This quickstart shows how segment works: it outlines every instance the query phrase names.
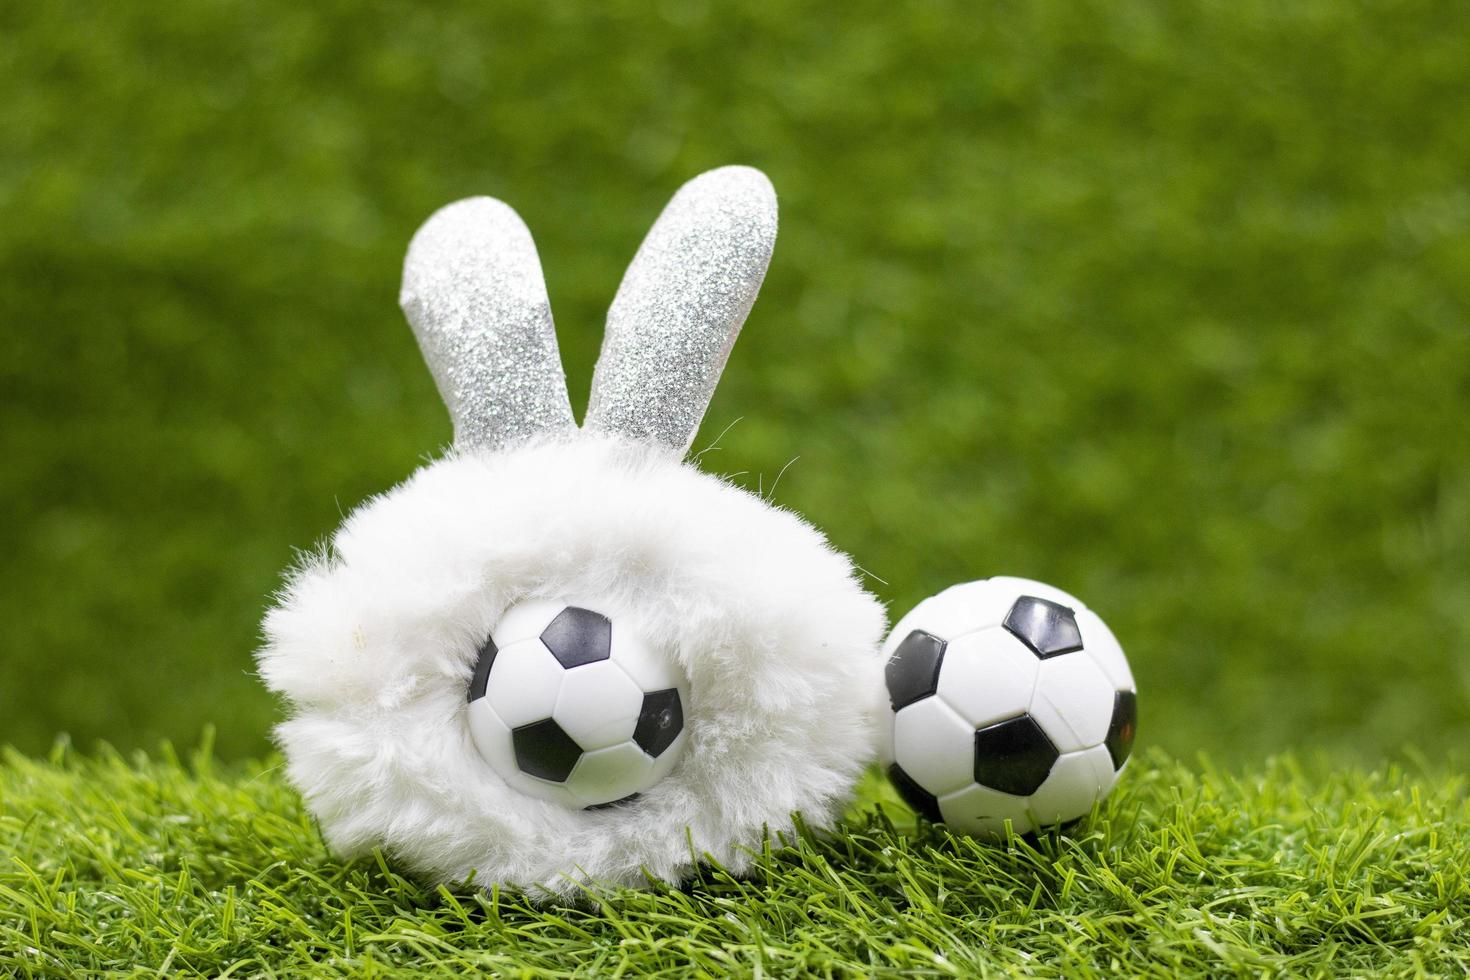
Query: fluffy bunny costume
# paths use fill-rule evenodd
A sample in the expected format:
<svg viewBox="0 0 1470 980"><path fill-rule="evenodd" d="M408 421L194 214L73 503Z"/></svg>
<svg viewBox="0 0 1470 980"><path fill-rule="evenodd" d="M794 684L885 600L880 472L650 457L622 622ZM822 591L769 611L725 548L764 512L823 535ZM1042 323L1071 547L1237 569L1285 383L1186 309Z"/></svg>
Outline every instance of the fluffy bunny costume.
<svg viewBox="0 0 1470 980"><path fill-rule="evenodd" d="M265 622L260 674L290 704L290 718L276 729L292 778L334 849L348 856L380 845L403 866L435 882L501 883L564 896L590 881L636 886L650 876L676 882L705 852L738 871L767 832L789 828L794 811L818 826L833 820L871 757L882 710L881 607L857 582L852 564L804 520L683 461L769 261L776 230L776 198L765 176L749 168L727 167L701 175L679 191L642 244L611 307L585 425L575 426L539 263L528 229L507 205L485 197L460 201L437 212L416 234L407 253L401 302L455 423L455 447L397 488L360 506L333 536L328 550L297 569ZM688 746L671 774L626 805L582 811L513 790L477 752L466 726L466 693L480 645L508 606L523 599L591 596L656 639L689 678Z"/></svg>

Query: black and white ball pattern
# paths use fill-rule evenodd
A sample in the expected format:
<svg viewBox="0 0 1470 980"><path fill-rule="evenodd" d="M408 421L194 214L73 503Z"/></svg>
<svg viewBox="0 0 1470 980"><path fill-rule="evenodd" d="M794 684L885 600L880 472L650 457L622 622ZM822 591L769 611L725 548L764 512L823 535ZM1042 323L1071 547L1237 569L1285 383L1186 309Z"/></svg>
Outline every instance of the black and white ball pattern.
<svg viewBox="0 0 1470 980"><path fill-rule="evenodd" d="M591 808L628 801L666 776L677 762L687 740L683 718L689 695L687 679L665 654L640 635L636 627L581 605L532 600L516 604L503 615L482 647L468 692L469 731L479 753L511 786L529 795L574 807Z"/></svg>
<svg viewBox="0 0 1470 980"><path fill-rule="evenodd" d="M1042 583L1007 576L958 585L922 602L896 625L885 647L886 678L892 711L890 777L904 799L928 818L978 836L1001 837L1007 820L1018 834L1080 818L1109 792L1130 755L1136 726L1136 686L1123 651L1106 624L1074 597Z"/></svg>

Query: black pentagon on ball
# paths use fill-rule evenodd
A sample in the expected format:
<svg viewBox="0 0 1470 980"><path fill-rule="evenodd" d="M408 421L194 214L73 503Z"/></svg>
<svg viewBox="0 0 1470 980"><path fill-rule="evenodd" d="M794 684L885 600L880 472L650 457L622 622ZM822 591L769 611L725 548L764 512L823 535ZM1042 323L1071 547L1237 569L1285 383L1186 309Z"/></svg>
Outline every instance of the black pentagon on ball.
<svg viewBox="0 0 1470 980"><path fill-rule="evenodd" d="M517 765L526 774L554 782L565 782L582 755L582 749L552 718L513 729L512 738Z"/></svg>
<svg viewBox="0 0 1470 980"><path fill-rule="evenodd" d="M946 644L944 640L922 630L913 630L897 647L885 667L885 678L892 707L895 711L935 693Z"/></svg>
<svg viewBox="0 0 1470 980"><path fill-rule="evenodd" d="M664 752L680 734L683 726L682 703L677 689L668 689L645 694L633 737L635 742L650 756L656 758Z"/></svg>
<svg viewBox="0 0 1470 980"><path fill-rule="evenodd" d="M1036 791L1047 778L1059 754L1058 750L1035 720L1028 715L1022 715L979 729L975 735L974 777L977 783L992 789L1018 796L1026 796Z"/></svg>
<svg viewBox="0 0 1470 980"><path fill-rule="evenodd" d="M540 635L540 640L565 669L609 659L611 652L611 623L607 616L582 608L569 606L557 615Z"/></svg>
<svg viewBox="0 0 1470 980"><path fill-rule="evenodd" d="M1018 638L1041 659L1083 649L1083 643L1073 610L1058 603L1034 596L1020 596L1012 606L1003 623L1004 628Z"/></svg>
<svg viewBox="0 0 1470 980"><path fill-rule="evenodd" d="M492 638L487 637L478 654L476 663L467 694L467 700L472 702L485 696L489 675L498 651Z"/></svg>
<svg viewBox="0 0 1470 980"><path fill-rule="evenodd" d="M596 811L620 807L633 802L639 799L641 794L636 792L627 796L614 800L598 804L593 804L582 807L586 811Z"/></svg>
<svg viewBox="0 0 1470 980"><path fill-rule="evenodd" d="M937 798L921 786L898 765L895 763L890 765L888 773L891 781L902 799L917 812L932 822L938 822L942 820Z"/></svg>
<svg viewBox="0 0 1470 980"><path fill-rule="evenodd" d="M1137 700L1135 691L1124 690L1116 692L1113 711L1105 742L1115 770L1120 770L1130 755L1136 733L1137 715Z"/></svg>

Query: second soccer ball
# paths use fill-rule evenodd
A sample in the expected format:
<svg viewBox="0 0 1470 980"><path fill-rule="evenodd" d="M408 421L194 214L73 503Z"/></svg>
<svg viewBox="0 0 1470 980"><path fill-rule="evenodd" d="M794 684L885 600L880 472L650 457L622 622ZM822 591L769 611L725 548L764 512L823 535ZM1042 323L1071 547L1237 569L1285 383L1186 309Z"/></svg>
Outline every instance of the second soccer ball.
<svg viewBox="0 0 1470 980"><path fill-rule="evenodd" d="M1136 687L1121 646L1102 620L1073 596L1042 583L1019 578L997 577L955 586L922 602L896 625L885 646L887 686L893 715L888 744L889 774L901 796L921 814L968 834L1003 837L1007 820L1017 834L1081 818L1111 790L1131 751L1136 725Z"/></svg>

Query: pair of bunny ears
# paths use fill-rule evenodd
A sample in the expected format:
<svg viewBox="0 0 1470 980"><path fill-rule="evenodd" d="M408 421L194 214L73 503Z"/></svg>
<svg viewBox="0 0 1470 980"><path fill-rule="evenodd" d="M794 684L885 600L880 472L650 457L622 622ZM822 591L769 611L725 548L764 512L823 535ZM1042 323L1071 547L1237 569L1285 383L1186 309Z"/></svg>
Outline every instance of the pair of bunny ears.
<svg viewBox="0 0 1470 980"><path fill-rule="evenodd" d="M609 310L601 353L595 370L585 427L651 444L681 455L689 448L735 340L757 294L769 262L777 230L777 198L761 171L732 165L704 173L685 184L671 200L639 248ZM535 437L576 430L539 259L529 229L506 203L481 196L453 203L436 212L415 234L406 256L400 301L453 420L456 448L492 452Z"/></svg>

